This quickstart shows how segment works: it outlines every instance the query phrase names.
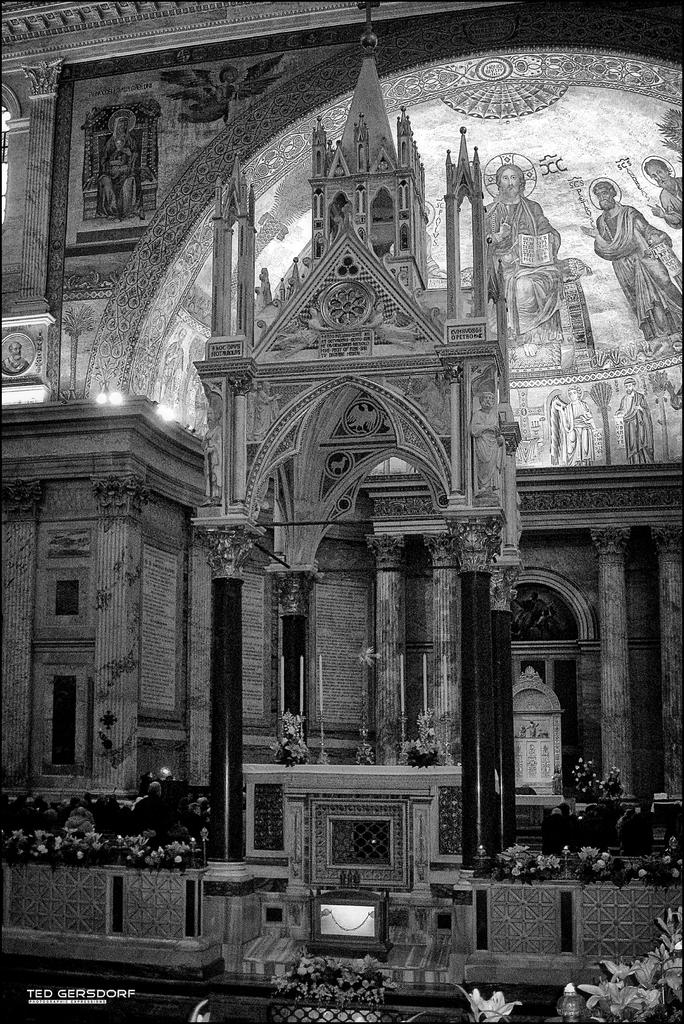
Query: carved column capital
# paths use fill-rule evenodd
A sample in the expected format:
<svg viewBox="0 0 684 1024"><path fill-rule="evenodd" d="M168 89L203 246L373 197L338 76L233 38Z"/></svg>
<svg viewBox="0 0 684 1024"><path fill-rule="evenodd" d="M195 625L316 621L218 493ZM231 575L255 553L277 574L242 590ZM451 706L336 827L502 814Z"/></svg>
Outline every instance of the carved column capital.
<svg viewBox="0 0 684 1024"><path fill-rule="evenodd" d="M234 395L239 396L244 396L251 390L255 379L256 371L256 366L253 358L235 357L230 360L230 364L225 373L225 378Z"/></svg>
<svg viewBox="0 0 684 1024"><path fill-rule="evenodd" d="M8 518L17 519L28 519L35 518L42 496L42 483L37 480L28 480L18 479L2 485L2 493L3 511Z"/></svg>
<svg viewBox="0 0 684 1024"><path fill-rule="evenodd" d="M435 535L425 535L424 540L426 545L430 550L433 568L458 568L459 563L457 543L455 537L451 534L446 532Z"/></svg>
<svg viewBox="0 0 684 1024"><path fill-rule="evenodd" d="M657 549L659 557L671 558L677 559L681 558L682 530L681 526L671 525L659 527L652 527L651 530L652 537Z"/></svg>
<svg viewBox="0 0 684 1024"><path fill-rule="evenodd" d="M630 527L611 527L591 530L592 541L601 559L623 561L630 535Z"/></svg>
<svg viewBox="0 0 684 1024"><path fill-rule="evenodd" d="M116 518L137 517L141 514L143 507L149 500L150 492L145 483L144 478L136 474L128 474L121 476L112 475L102 478L95 478L92 482L98 513L101 518L111 519Z"/></svg>
<svg viewBox="0 0 684 1024"><path fill-rule="evenodd" d="M521 440L521 432L519 424L515 421L506 421L500 424L501 433L504 439L506 455L515 455Z"/></svg>
<svg viewBox="0 0 684 1024"><path fill-rule="evenodd" d="M494 567L491 577L490 588L491 607L492 611L511 612L511 602L516 596L515 584L520 574L520 569L516 567Z"/></svg>
<svg viewBox="0 0 684 1024"><path fill-rule="evenodd" d="M449 384L460 384L463 378L464 366L463 360L451 355L441 355L440 358L442 365L444 377Z"/></svg>
<svg viewBox="0 0 684 1024"><path fill-rule="evenodd" d="M246 374L231 376L226 378L230 387L236 396L242 396L246 395L251 391L254 381L253 376Z"/></svg>
<svg viewBox="0 0 684 1024"><path fill-rule="evenodd" d="M245 563L251 551L254 539L252 534L243 526L223 527L207 530L207 556L213 577L242 579Z"/></svg>
<svg viewBox="0 0 684 1024"><path fill-rule="evenodd" d="M368 546L376 557L376 569L386 571L400 571L403 566L403 560L404 540L403 536L387 535L373 535L366 538Z"/></svg>
<svg viewBox="0 0 684 1024"><path fill-rule="evenodd" d="M309 599L316 574L310 570L274 573L281 614L283 615L308 615L309 605Z"/></svg>
<svg viewBox="0 0 684 1024"><path fill-rule="evenodd" d="M474 572L490 572L493 559L500 551L503 520L500 516L487 516L448 522L448 529L455 539L459 555L461 573Z"/></svg>
<svg viewBox="0 0 684 1024"><path fill-rule="evenodd" d="M25 66L21 68L29 82L30 98L56 95L58 80L64 60L60 58L52 61L42 61L33 66Z"/></svg>

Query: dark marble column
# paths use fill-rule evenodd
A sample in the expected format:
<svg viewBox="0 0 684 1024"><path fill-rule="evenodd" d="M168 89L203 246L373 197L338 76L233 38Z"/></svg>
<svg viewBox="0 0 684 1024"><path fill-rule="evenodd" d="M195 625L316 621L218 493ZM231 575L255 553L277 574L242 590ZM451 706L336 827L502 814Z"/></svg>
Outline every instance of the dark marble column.
<svg viewBox="0 0 684 1024"><path fill-rule="evenodd" d="M682 581L681 548L682 531L680 526L665 526L651 530L658 551L662 700L664 755L664 786L669 795L682 795L681 763L682 759L682 715L681 698L682 676Z"/></svg>
<svg viewBox="0 0 684 1024"><path fill-rule="evenodd" d="M377 535L366 539L376 558L376 607L375 612L376 650L379 656L377 667L376 714L376 759L378 764L396 764L400 739L400 656L404 649L405 636L404 631L403 536Z"/></svg>
<svg viewBox="0 0 684 1024"><path fill-rule="evenodd" d="M307 716L307 691L308 669L307 646L307 626L309 611L309 602L314 580L314 570L309 569L297 571L275 573L282 621L282 655L284 659L285 681L285 707L279 709L281 716L284 711ZM303 706L300 710L300 658L304 658L304 687Z"/></svg>
<svg viewBox="0 0 684 1024"><path fill-rule="evenodd" d="M625 553L630 534L630 528L605 528L591 531L592 540L598 552L599 580L599 616L601 635L601 706L602 768L604 778L613 765L621 769L621 779L626 794L632 793L632 723L628 648L625 567Z"/></svg>
<svg viewBox="0 0 684 1024"><path fill-rule="evenodd" d="M495 759L499 782L499 838L502 850L515 843L516 834L515 772L512 688L511 625L511 601L515 594L514 584L519 574L518 567L494 568L491 578L490 592L492 613L492 651L493 669L495 745Z"/></svg>
<svg viewBox="0 0 684 1024"><path fill-rule="evenodd" d="M3 594L2 667L3 701L2 732L3 766L6 784L27 785L30 781L30 747L32 708L32 654L36 572L37 515L42 493L42 484L35 480L14 480L2 486L3 516Z"/></svg>
<svg viewBox="0 0 684 1024"><path fill-rule="evenodd" d="M242 704L242 571L254 541L244 527L220 527L207 532L208 558L212 573L212 631L210 679L211 705L210 799L211 811L209 852L213 860L243 861L243 721Z"/></svg>
<svg viewBox="0 0 684 1024"><path fill-rule="evenodd" d="M487 857L492 857L497 845L498 819L495 786L495 744L490 585L492 559L500 550L502 521L498 515L449 521L448 525L457 542L461 572L462 759L463 769L463 866L470 869L480 859L478 851L482 846Z"/></svg>

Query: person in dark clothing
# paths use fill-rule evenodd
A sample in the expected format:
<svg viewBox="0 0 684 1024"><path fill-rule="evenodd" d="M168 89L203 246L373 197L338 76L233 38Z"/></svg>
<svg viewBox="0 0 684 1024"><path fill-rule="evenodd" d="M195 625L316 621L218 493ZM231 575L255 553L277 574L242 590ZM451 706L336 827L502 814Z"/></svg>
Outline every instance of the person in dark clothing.
<svg viewBox="0 0 684 1024"><path fill-rule="evenodd" d="M137 802L133 810L133 818L136 829L142 831L153 831L155 835L155 844L164 845L168 840L168 830L175 822L175 816L167 804L163 801L161 793L161 786L158 780L150 783L148 794Z"/></svg>
<svg viewBox="0 0 684 1024"><path fill-rule="evenodd" d="M577 817L571 810L570 806L567 803L563 802L558 806L564 819L565 833L565 841L564 845L568 846L570 850L574 851L578 849L579 825Z"/></svg>
<svg viewBox="0 0 684 1024"><path fill-rule="evenodd" d="M563 815L559 807L555 807L543 820L542 825L542 850L543 854L548 855L552 854L559 855L566 844L565 838L566 832L566 828Z"/></svg>

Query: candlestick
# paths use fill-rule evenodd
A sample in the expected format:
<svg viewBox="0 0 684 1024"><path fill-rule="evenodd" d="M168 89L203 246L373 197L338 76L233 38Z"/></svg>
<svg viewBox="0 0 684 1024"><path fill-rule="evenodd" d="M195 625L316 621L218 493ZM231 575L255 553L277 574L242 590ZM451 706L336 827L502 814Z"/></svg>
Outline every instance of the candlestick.
<svg viewBox="0 0 684 1024"><path fill-rule="evenodd" d="M427 654L423 653L422 659L423 679L423 709L426 713L428 706L428 697L427 674Z"/></svg>
<svg viewBox="0 0 684 1024"><path fill-rule="evenodd" d="M285 660L284 656L281 656L280 661L280 716L284 715L285 711Z"/></svg>
<svg viewBox="0 0 684 1024"><path fill-rule="evenodd" d="M447 678L447 658L446 654L442 654L442 680L446 696Z"/></svg>
<svg viewBox="0 0 684 1024"><path fill-rule="evenodd" d="M300 715L304 716L304 657L300 655L299 664L299 672L300 694L299 705Z"/></svg>
<svg viewBox="0 0 684 1024"><path fill-rule="evenodd" d="M404 667L404 656L402 652L400 655L400 708L401 716L403 717L405 713L405 690Z"/></svg>
<svg viewBox="0 0 684 1024"><path fill-rule="evenodd" d="M321 722L323 718L323 678L322 655L319 654L318 665L319 712L319 715Z"/></svg>

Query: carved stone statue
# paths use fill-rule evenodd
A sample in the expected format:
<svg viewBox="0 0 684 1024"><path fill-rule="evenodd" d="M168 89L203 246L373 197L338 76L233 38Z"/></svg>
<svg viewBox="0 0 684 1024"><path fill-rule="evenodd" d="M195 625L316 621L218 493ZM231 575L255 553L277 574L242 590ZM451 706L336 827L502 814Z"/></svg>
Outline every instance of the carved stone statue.
<svg viewBox="0 0 684 1024"><path fill-rule="evenodd" d="M476 495L489 494L499 490L504 444L504 439L499 426L498 410L495 404L495 395L493 391L483 390L476 395L479 402L479 409L473 411L470 426L470 431L473 441L476 481Z"/></svg>
<svg viewBox="0 0 684 1024"><path fill-rule="evenodd" d="M203 384L208 403L207 414L207 431L204 441L205 489L206 500L204 505L216 505L220 504L222 497L223 463L224 454L223 447L223 399L221 393L210 385Z"/></svg>
<svg viewBox="0 0 684 1024"><path fill-rule="evenodd" d="M259 275L259 308L260 310L273 303L273 299L269 277L269 272L267 268L262 268Z"/></svg>

